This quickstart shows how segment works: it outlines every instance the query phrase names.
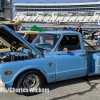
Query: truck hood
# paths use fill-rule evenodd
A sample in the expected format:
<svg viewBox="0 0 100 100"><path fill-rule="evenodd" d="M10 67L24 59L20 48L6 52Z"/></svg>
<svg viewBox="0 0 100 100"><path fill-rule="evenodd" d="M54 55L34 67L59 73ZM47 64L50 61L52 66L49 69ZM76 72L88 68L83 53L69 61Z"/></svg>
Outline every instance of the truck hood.
<svg viewBox="0 0 100 100"><path fill-rule="evenodd" d="M24 45L33 51L37 54L41 56L42 58L42 53L37 49L33 46L27 41L24 39L18 34L12 30L8 27L3 25L0 25L0 37L3 38L6 42L10 44L10 46L12 46L17 49L20 47L22 47Z"/></svg>

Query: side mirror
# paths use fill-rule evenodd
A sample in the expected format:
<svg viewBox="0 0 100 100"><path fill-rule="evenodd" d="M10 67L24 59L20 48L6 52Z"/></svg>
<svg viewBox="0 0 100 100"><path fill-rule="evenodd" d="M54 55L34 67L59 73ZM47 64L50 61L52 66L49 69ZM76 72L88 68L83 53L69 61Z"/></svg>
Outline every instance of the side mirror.
<svg viewBox="0 0 100 100"><path fill-rule="evenodd" d="M66 48L63 49L64 52L68 52L68 49Z"/></svg>

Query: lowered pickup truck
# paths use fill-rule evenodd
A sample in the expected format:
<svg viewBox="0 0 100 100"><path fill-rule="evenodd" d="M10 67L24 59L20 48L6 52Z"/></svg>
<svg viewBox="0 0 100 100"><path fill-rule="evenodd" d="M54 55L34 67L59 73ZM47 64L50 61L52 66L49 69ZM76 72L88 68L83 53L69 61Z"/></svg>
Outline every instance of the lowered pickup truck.
<svg viewBox="0 0 100 100"><path fill-rule="evenodd" d="M96 75L100 74L100 50L95 46L93 47L87 43L88 46L84 47L84 42L86 43L83 39L81 34L79 32L73 31L51 31L43 32L39 34L38 35L31 44L21 37L21 36L10 29L8 27L0 25L0 37L1 37L6 40L10 45L11 43L11 51L7 53L1 53L0 56L0 83L5 84L5 87L8 88L14 87L15 88L23 88L27 89L34 88L36 89L42 86L45 81L44 81L45 79L48 83L53 82L69 79L81 77L88 75ZM28 95L32 94L30 91L28 92L21 92L21 94ZM20 48L23 48L19 51L16 50Z"/></svg>

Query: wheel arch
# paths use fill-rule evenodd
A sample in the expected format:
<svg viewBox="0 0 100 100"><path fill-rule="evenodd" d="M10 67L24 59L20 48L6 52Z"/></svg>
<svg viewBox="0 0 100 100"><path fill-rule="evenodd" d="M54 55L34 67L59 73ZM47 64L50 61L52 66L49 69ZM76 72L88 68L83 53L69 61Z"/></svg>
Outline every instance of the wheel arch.
<svg viewBox="0 0 100 100"><path fill-rule="evenodd" d="M48 83L48 81L45 75L38 69L29 69L25 70L18 75L15 79L13 83L12 87L15 87L16 83L16 82L22 74L23 74L28 71L36 70L37 72L41 73L42 76L44 80L44 82Z"/></svg>

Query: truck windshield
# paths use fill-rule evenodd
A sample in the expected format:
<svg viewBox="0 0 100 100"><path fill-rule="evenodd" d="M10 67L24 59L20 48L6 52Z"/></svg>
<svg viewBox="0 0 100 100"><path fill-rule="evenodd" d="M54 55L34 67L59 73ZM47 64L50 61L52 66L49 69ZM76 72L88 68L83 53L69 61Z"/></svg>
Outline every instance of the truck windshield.
<svg viewBox="0 0 100 100"><path fill-rule="evenodd" d="M36 41L33 41L32 45L36 46L38 48L46 49L47 50L51 50L55 45L60 37L60 35L56 34L58 35L52 34L39 34L39 35L37 39L34 40Z"/></svg>

